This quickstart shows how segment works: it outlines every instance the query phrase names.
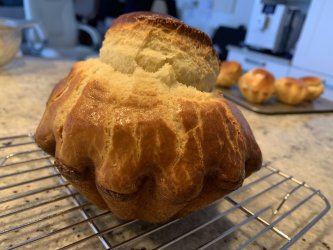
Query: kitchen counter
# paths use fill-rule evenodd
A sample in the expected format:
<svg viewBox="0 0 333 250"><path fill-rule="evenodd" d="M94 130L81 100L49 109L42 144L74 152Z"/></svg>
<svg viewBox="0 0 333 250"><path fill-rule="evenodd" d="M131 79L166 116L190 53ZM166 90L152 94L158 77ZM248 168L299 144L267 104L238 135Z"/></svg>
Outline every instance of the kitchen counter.
<svg viewBox="0 0 333 250"><path fill-rule="evenodd" d="M261 115L240 108L250 124L257 140L262 150L265 162L271 162L271 166L293 176L297 179L305 181L312 186L321 190L333 205L333 113L325 114L269 116ZM34 58L24 57L15 60L0 71L0 137L20 134L33 133L44 110L46 101L50 92L56 83L66 75L74 62L68 61L52 60L48 61ZM331 211L297 242L294 249L328 249L333 248L333 216Z"/></svg>

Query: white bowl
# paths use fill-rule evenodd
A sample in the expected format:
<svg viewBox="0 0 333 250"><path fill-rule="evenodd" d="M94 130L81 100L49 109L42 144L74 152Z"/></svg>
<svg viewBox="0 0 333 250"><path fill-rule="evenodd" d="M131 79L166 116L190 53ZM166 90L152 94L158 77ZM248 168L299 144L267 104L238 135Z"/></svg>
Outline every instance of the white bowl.
<svg viewBox="0 0 333 250"><path fill-rule="evenodd" d="M37 24L37 22L33 20L20 20L6 19L0 18L0 67L10 62L14 58L20 47L22 38L22 30L25 28L31 27Z"/></svg>
<svg viewBox="0 0 333 250"><path fill-rule="evenodd" d="M8 63L14 58L20 47L22 38L22 32L20 28L16 28L4 26L0 24L0 67Z"/></svg>

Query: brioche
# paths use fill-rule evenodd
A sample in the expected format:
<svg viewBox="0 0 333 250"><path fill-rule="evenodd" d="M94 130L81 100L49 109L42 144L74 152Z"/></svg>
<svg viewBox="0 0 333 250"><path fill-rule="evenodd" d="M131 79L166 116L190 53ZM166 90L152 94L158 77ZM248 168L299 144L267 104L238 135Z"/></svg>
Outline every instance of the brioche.
<svg viewBox="0 0 333 250"><path fill-rule="evenodd" d="M312 101L318 98L324 91L324 86L320 78L311 76L306 76L308 77L304 77L300 78L301 82L302 80L307 90L307 94L305 98L305 101Z"/></svg>
<svg viewBox="0 0 333 250"><path fill-rule="evenodd" d="M273 94L275 90L274 85L275 78L271 73L266 70L260 68L256 68L246 73L240 77L239 82L239 88L243 96L250 102L258 104L262 103L268 100Z"/></svg>
<svg viewBox="0 0 333 250"><path fill-rule="evenodd" d="M238 62L234 61L224 61L226 62L222 62L220 66L220 71L216 80L216 85L218 86L225 87L229 87L235 84L237 84L238 80L242 73L242 69L241 65Z"/></svg>
<svg viewBox="0 0 333 250"><path fill-rule="evenodd" d="M199 209L220 198L241 186L244 178L260 168L262 161L261 153L248 124L240 111L219 94L206 92L214 85L218 69L218 60L207 35L186 25L175 19L155 14L138 12L120 16L107 33L98 58L76 63L67 77L56 86L50 95L45 112L36 131L35 138L38 145L44 150L55 157L55 165L63 176L85 197L101 208L108 208L116 215L124 219L137 219L156 223L183 216Z"/></svg>
<svg viewBox="0 0 333 250"><path fill-rule="evenodd" d="M301 80L290 77L285 77L280 79L275 82L276 94L279 101L286 104L291 105L297 105L304 101L307 95L307 90L304 83Z"/></svg>

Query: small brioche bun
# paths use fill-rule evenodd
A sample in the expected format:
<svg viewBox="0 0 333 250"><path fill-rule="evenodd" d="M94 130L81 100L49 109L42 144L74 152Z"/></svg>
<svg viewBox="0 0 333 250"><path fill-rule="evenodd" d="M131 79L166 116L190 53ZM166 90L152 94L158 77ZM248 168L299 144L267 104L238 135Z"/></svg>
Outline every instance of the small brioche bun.
<svg viewBox="0 0 333 250"><path fill-rule="evenodd" d="M319 77L310 76L306 76L299 79L304 82L306 89L307 87L307 94L305 98L305 101L312 101L318 98L324 91L324 85Z"/></svg>
<svg viewBox="0 0 333 250"><path fill-rule="evenodd" d="M219 74L216 81L216 85L219 86L223 87L227 87L227 88L235 84L237 84L238 80L242 73L242 68L240 64L238 62L234 61L225 61L220 64L220 69Z"/></svg>
<svg viewBox="0 0 333 250"><path fill-rule="evenodd" d="M278 79L275 83L276 92L278 100L283 103L290 105L297 105L304 101L307 95L307 89L304 83L300 80L295 78L289 77L283 77L285 78Z"/></svg>
<svg viewBox="0 0 333 250"><path fill-rule="evenodd" d="M273 95L275 90L274 85L275 78L271 73L264 69L257 68L248 72L242 76L239 80L239 87L242 94L247 100L253 103L259 104L266 101Z"/></svg>

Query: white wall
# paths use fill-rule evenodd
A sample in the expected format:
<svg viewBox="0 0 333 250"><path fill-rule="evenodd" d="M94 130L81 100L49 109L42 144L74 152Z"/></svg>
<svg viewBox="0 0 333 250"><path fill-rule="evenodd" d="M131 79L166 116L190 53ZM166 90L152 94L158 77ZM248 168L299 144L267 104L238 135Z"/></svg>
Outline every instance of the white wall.
<svg viewBox="0 0 333 250"><path fill-rule="evenodd" d="M211 19L213 3L213 0L176 0L178 11L179 9L180 19L183 21L187 24L201 30L205 32L209 35L212 35L213 30L209 22L209 19Z"/></svg>
<svg viewBox="0 0 333 250"><path fill-rule="evenodd" d="M250 21L250 18L254 1L255 0L176 0L177 6L180 11L180 18L186 23L202 30L212 36L213 31L220 26L225 26L229 27L236 28L240 25L247 27Z"/></svg>
<svg viewBox="0 0 333 250"><path fill-rule="evenodd" d="M229 27L236 28L240 25L247 27L250 22L251 13L253 4L254 4L254 0L213 0L213 10L211 18L209 21L211 25L216 27L221 25Z"/></svg>

